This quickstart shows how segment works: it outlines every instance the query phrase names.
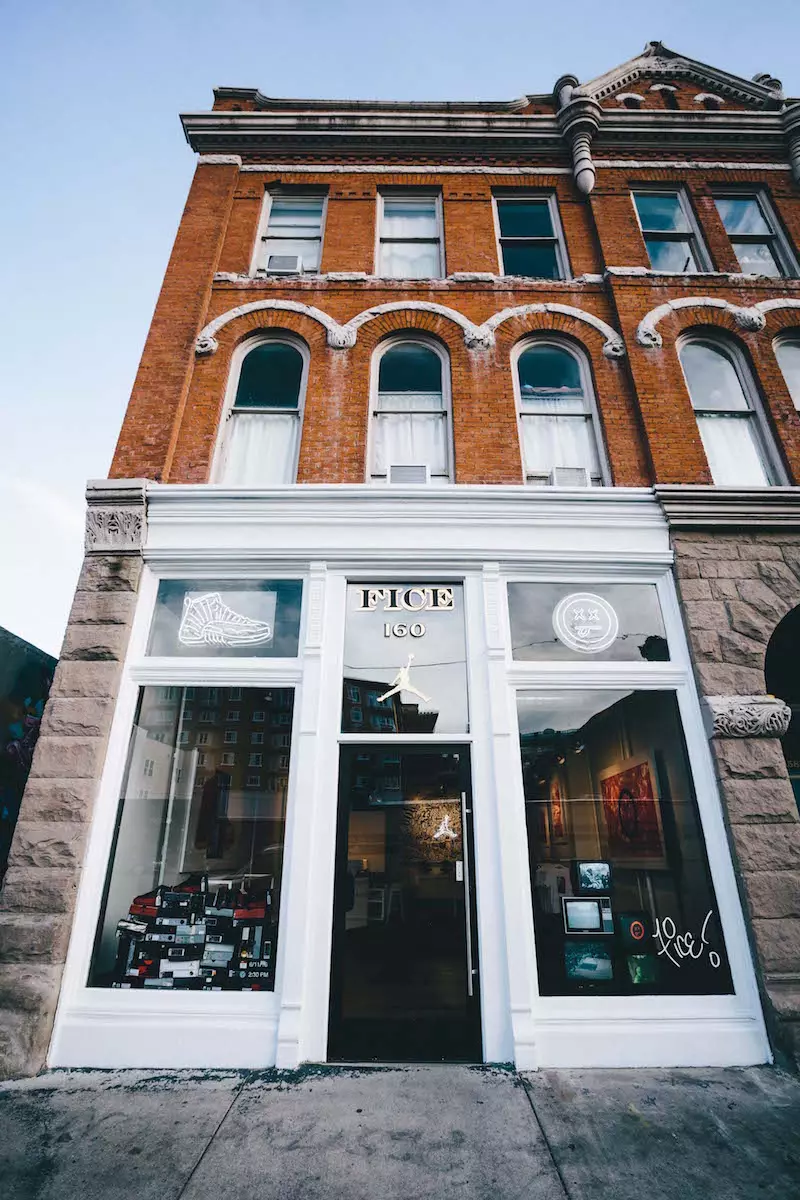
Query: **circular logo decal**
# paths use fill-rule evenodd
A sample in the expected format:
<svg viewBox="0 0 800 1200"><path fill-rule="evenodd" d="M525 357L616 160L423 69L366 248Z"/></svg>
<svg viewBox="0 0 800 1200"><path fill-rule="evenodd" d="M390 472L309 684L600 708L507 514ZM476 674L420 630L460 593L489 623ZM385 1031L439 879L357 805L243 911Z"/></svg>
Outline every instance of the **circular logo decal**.
<svg viewBox="0 0 800 1200"><path fill-rule="evenodd" d="M553 612L553 625L557 638L570 649L589 654L598 653L608 648L616 639L619 629L619 620L613 607L603 597L590 593L573 593L563 598Z"/></svg>
<svg viewBox="0 0 800 1200"><path fill-rule="evenodd" d="M632 939L638 941L644 939L645 935L645 928L643 924L640 920L637 919L632 921L630 927L630 935Z"/></svg>

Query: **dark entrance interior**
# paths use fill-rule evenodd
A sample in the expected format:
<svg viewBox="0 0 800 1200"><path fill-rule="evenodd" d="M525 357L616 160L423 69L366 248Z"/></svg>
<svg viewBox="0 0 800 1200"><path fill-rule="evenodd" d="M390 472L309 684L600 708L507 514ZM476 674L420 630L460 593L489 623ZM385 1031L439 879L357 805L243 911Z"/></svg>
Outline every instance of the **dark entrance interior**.
<svg viewBox="0 0 800 1200"><path fill-rule="evenodd" d="M468 750L464 747L393 747L370 745L342 747L334 911L329 1059L351 1061L481 1061L481 1052L472 830Z"/></svg>

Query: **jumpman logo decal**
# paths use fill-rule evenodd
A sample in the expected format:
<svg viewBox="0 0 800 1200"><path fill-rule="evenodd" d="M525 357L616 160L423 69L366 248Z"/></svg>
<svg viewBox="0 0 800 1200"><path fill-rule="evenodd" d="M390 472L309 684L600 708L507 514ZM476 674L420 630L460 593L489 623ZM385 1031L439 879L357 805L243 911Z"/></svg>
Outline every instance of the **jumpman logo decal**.
<svg viewBox="0 0 800 1200"><path fill-rule="evenodd" d="M402 691L405 691L417 696L425 703L430 703L430 698L423 693L413 685L411 684L409 675L411 664L414 658L413 653L409 653L406 665L400 668L396 676L392 681L390 688L386 693L378 698L379 703Z"/></svg>

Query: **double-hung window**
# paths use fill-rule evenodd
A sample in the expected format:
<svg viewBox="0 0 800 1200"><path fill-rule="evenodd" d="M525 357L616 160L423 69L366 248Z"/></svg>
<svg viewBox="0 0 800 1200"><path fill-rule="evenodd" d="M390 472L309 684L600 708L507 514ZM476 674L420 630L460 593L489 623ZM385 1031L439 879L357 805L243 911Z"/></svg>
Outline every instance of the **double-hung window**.
<svg viewBox="0 0 800 1200"><path fill-rule="evenodd" d="M218 481L233 486L263 487L295 483L300 436L302 400L306 373L306 358L296 343L271 338L260 342L247 352L241 362L234 400L225 423L215 474Z"/></svg>
<svg viewBox="0 0 800 1200"><path fill-rule="evenodd" d="M256 267L268 274L297 274L318 272L320 266L322 230L325 197L321 195L301 195L268 193L266 200L267 207L266 226L260 240L260 247Z"/></svg>
<svg viewBox="0 0 800 1200"><path fill-rule="evenodd" d="M796 265L787 241L780 231L776 218L763 193L750 194L720 195L715 198L716 205L743 273L777 277L787 276L794 277L797 273Z"/></svg>
<svg viewBox="0 0 800 1200"><path fill-rule="evenodd" d="M507 275L549 279L563 279L568 275L565 251L558 218L555 196L495 197L499 235L502 274Z"/></svg>
<svg viewBox="0 0 800 1200"><path fill-rule="evenodd" d="M536 342L523 349L517 361L519 397L519 415L526 482L539 486L548 485L573 487L603 484L603 476L596 432L591 388L586 367L570 349L550 342Z"/></svg>
<svg viewBox="0 0 800 1200"><path fill-rule="evenodd" d="M444 276L439 195L433 194L405 193L388 193L380 195L379 254L378 275L391 278L436 278Z"/></svg>
<svg viewBox="0 0 800 1200"><path fill-rule="evenodd" d="M721 344L707 340L692 339L683 342L679 349L679 356L714 484L720 486L766 486L776 482L778 472L769 451L769 440L754 387L737 355Z"/></svg>
<svg viewBox="0 0 800 1200"><path fill-rule="evenodd" d="M686 195L681 189L673 191L642 191L633 193L634 204L652 267L656 270L675 273L694 273L708 269L708 260Z"/></svg>
<svg viewBox="0 0 800 1200"><path fill-rule="evenodd" d="M795 407L800 411L800 337L794 335L777 338L774 345L776 357Z"/></svg>
<svg viewBox="0 0 800 1200"><path fill-rule="evenodd" d="M443 359L432 347L416 341L399 341L391 344L379 358L377 390L372 408L371 460L370 479L377 483L444 483L450 480L450 438L448 412L443 382Z"/></svg>

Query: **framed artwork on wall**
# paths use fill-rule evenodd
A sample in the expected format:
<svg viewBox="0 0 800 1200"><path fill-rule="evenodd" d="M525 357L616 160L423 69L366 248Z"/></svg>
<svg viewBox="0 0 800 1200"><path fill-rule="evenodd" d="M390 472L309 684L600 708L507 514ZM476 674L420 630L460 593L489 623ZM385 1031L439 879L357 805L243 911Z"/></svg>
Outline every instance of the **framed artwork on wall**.
<svg viewBox="0 0 800 1200"><path fill-rule="evenodd" d="M549 812L551 837L554 842L566 840L568 835L566 799L561 778L557 775L551 779L549 787Z"/></svg>
<svg viewBox="0 0 800 1200"><path fill-rule="evenodd" d="M599 772L602 806L608 840L608 855L617 865L643 869L666 868L665 848L655 767L651 757L638 755Z"/></svg>

